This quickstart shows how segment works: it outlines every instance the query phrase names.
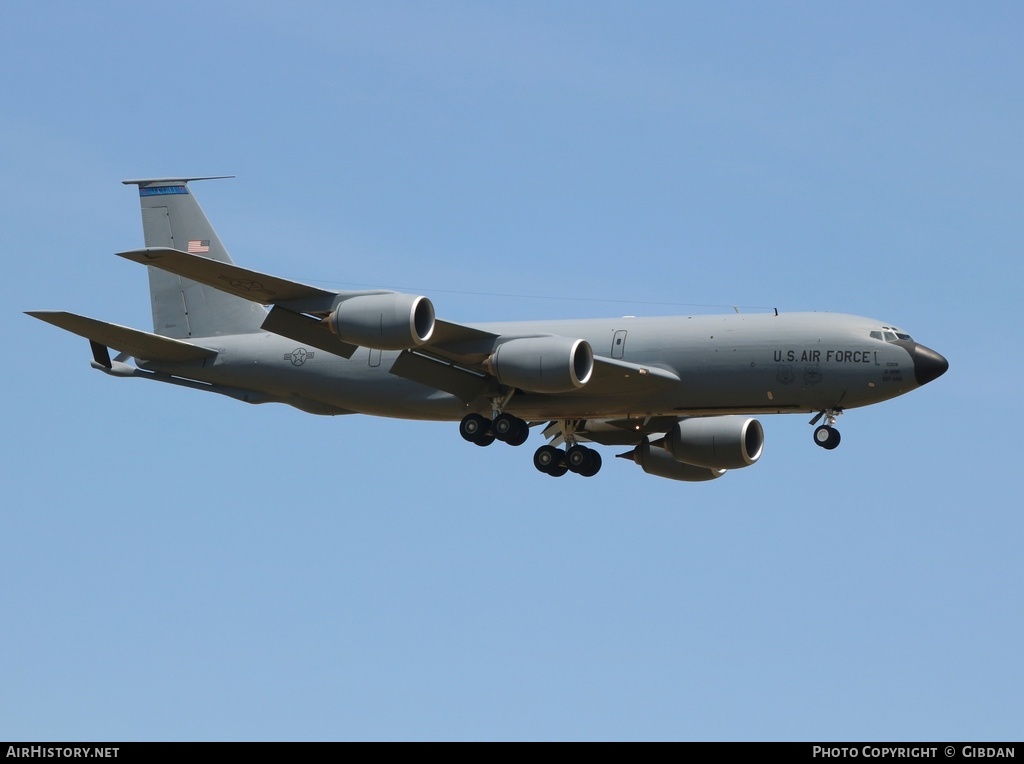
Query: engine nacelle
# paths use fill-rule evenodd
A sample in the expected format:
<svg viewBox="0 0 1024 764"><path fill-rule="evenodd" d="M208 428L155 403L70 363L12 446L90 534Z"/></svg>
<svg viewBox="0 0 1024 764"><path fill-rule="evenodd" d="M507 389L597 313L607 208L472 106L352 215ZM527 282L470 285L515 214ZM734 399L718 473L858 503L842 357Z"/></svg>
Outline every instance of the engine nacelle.
<svg viewBox="0 0 1024 764"><path fill-rule="evenodd" d="M591 347L586 340L567 337L550 336L513 339L499 345L484 365L502 384L532 392L545 393L557 393L570 392L585 385L593 375L594 355Z"/></svg>
<svg viewBox="0 0 1024 764"><path fill-rule="evenodd" d="M346 342L369 348L383 350L402 350L420 346L429 340L434 330L435 314L432 304L426 297L397 293L384 293L352 296L339 303L324 321L333 333Z"/></svg>
<svg viewBox="0 0 1024 764"><path fill-rule="evenodd" d="M719 478L726 473L726 469L712 469L679 462L671 454L660 448L652 448L650 442L645 438L634 450L632 456L634 462L641 466L645 473L665 478L687 482L703 482Z"/></svg>
<svg viewBox="0 0 1024 764"><path fill-rule="evenodd" d="M665 436L663 447L675 460L700 467L715 469L734 469L748 466L756 462L762 453L764 442L763 428L756 419L742 416L716 416L681 419Z"/></svg>

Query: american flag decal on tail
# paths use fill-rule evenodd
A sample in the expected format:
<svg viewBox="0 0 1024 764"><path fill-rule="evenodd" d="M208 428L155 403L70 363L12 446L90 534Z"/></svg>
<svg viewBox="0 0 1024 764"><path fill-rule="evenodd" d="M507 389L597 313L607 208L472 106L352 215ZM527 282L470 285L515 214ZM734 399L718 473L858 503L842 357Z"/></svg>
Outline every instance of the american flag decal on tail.
<svg viewBox="0 0 1024 764"><path fill-rule="evenodd" d="M187 253L198 254L208 253L209 251L210 240L188 240Z"/></svg>

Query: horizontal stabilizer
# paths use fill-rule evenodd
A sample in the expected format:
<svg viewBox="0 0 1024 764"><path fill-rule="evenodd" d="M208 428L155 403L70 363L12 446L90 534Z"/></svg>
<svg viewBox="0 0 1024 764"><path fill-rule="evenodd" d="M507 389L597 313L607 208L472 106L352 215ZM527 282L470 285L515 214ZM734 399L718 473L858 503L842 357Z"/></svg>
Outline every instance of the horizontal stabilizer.
<svg viewBox="0 0 1024 764"><path fill-rule="evenodd" d="M132 261L157 268L259 304L296 303L295 310L306 312L329 311L333 306L337 292L321 289L254 271L232 264L169 248L153 247L117 253L120 256Z"/></svg>
<svg viewBox="0 0 1024 764"><path fill-rule="evenodd" d="M227 175L223 176L185 177L179 178L171 177L161 178L129 179L121 181L125 185L136 185L141 187L150 186L157 184L178 183L186 184L193 181L211 180L218 179L230 179L236 177L232 175Z"/></svg>
<svg viewBox="0 0 1024 764"><path fill-rule="evenodd" d="M131 328L109 323L63 311L30 311L26 314L88 339L93 345L94 356L100 365L110 366L108 358L104 364L102 357L97 355L96 343L127 354L139 360L181 362L199 361L217 355L215 350Z"/></svg>

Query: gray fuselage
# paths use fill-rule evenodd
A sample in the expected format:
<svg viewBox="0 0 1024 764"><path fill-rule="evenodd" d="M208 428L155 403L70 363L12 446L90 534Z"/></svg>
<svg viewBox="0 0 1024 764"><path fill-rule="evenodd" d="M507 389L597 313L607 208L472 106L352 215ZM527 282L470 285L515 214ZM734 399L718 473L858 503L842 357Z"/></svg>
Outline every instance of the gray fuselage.
<svg viewBox="0 0 1024 764"><path fill-rule="evenodd" d="M473 324L477 328L505 337L553 335L586 339L596 355L676 373L680 382L654 386L650 391L612 394L591 392L586 385L570 393L544 395L516 392L504 409L526 420L805 412L853 408L893 398L924 384L946 369L931 369L942 357L910 340L888 341L880 338L884 322L856 316L826 313L794 313L599 319ZM453 395L389 373L399 352L361 349L347 359L268 332L195 338L195 343L218 351L216 357L199 364L138 363L143 368L251 393L250 402L276 401L321 414L353 413L428 420L458 420L470 411L491 413L491 396L487 393L468 403Z"/></svg>

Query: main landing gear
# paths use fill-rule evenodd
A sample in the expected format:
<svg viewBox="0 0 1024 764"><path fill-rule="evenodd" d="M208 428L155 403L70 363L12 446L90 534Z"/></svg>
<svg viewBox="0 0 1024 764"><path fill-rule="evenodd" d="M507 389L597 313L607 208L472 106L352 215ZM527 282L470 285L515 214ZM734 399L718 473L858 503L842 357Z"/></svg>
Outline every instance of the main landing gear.
<svg viewBox="0 0 1024 764"><path fill-rule="evenodd" d="M555 420L544 431L545 437L551 438L551 444L540 447L534 454L534 466L541 472L556 478L570 472L587 477L593 477L601 469L602 461L600 454L595 450L578 443L575 430L583 423L579 420ZM559 449L555 444L565 443L565 450Z"/></svg>
<svg viewBox="0 0 1024 764"><path fill-rule="evenodd" d="M476 413L472 413L465 416L460 423L460 435L466 440L480 446L488 446L496 439L514 446L522 445L527 440L529 433L529 426L525 421L507 413L500 413L492 420Z"/></svg>
<svg viewBox="0 0 1024 764"><path fill-rule="evenodd" d="M602 458L597 451L576 442L575 429L579 424L573 420L553 422L545 433L545 437L554 437L553 442L567 444L564 450L551 445L541 446L534 454L534 465L540 472L557 478L571 472L587 477L595 476L602 466ZM491 420L477 413L469 413L461 420L459 428L462 438L479 446L487 446L497 440L516 446L522 445L528 438L530 428L526 421L507 413L498 413Z"/></svg>
<svg viewBox="0 0 1024 764"><path fill-rule="evenodd" d="M815 416L810 422L811 425L815 424L824 416L827 423L816 428L814 432L813 437L815 444L827 450L833 450L838 446L841 440L840 432L834 427L837 416L843 412L838 409L826 409Z"/></svg>
<svg viewBox="0 0 1024 764"><path fill-rule="evenodd" d="M600 455L597 451L576 443L564 451L548 444L541 447L534 453L534 465L540 472L555 477L560 477L570 471L585 477L591 477L597 474L602 465L602 460Z"/></svg>

